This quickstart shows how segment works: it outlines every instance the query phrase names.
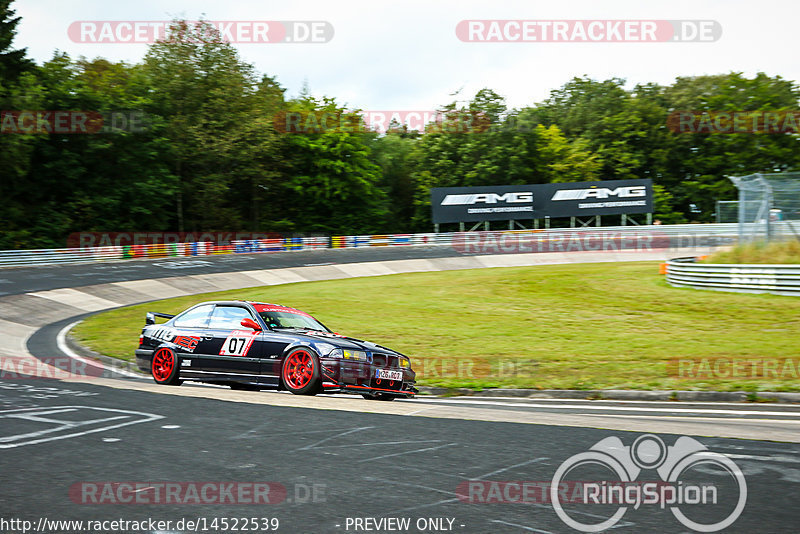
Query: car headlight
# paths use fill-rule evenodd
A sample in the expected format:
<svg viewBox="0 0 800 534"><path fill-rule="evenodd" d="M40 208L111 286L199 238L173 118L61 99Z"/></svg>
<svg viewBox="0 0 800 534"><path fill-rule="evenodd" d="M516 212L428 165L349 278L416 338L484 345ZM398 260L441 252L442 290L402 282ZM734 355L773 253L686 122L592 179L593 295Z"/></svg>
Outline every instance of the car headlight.
<svg viewBox="0 0 800 534"><path fill-rule="evenodd" d="M410 360L406 357L401 357L398 359L399 365L402 368L410 368Z"/></svg>
<svg viewBox="0 0 800 534"><path fill-rule="evenodd" d="M365 362L368 361L367 353L363 351L354 350L337 348L332 351L327 357L338 359L342 359L354 361L361 361Z"/></svg>

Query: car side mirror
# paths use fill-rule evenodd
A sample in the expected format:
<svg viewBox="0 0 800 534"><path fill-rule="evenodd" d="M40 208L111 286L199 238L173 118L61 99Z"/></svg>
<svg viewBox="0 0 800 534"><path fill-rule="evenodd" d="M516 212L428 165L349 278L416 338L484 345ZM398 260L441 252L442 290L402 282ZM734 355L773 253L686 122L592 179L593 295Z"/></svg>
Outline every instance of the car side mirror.
<svg viewBox="0 0 800 534"><path fill-rule="evenodd" d="M241 326L252 329L256 331L260 331L262 330L261 326L252 319L250 318L246 318L241 321Z"/></svg>

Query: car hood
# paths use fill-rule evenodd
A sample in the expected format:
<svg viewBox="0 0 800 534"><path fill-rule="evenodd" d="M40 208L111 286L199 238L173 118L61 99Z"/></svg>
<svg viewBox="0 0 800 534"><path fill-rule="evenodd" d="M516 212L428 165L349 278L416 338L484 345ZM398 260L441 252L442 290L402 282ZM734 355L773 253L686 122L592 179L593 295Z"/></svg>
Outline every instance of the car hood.
<svg viewBox="0 0 800 534"><path fill-rule="evenodd" d="M335 333L318 331L302 331L297 333L298 336L310 338L315 341L324 341L339 348L343 348L376 352L396 354L400 354L398 352L371 342L350 337Z"/></svg>

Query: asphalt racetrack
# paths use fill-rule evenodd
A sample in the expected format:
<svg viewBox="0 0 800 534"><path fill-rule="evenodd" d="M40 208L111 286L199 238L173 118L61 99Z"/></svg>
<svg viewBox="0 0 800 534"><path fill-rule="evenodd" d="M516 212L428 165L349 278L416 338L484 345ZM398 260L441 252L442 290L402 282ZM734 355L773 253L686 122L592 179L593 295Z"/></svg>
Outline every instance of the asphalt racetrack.
<svg viewBox="0 0 800 534"><path fill-rule="evenodd" d="M324 249L281 253L237 254L168 258L157 260L131 260L108 262L0 269L0 296L67 287L77 287L93 284L148 279L156 279L188 274L206 274L265 269L317 266L335 264L363 262L376 262L401 259L453 258L467 255L447 246L417 246L413 247L372 247L345 249Z"/></svg>
<svg viewBox="0 0 800 534"><path fill-rule="evenodd" d="M276 392L245 392L201 385L158 386L148 379L119 377L64 380L25 377L0 381L0 468L5 482L0 490L0 532L44 531L51 532L196 532L273 531L295 533L392 532L458 532L471 533L580 532L574 526L608 522L614 532L693 532L698 524L720 524L734 516L723 532L794 532L800 520L796 499L800 489L800 406L777 404L658 403L497 398L422 398L384 403L343 396L298 397ZM168 269L153 265L177 260L3 270L0 274L5 295L128 280L253 269L353 261L383 261L397 252L384 249L373 251L318 251L277 255L202 258L203 263ZM627 474L633 488L669 486L686 500L677 504L663 493L656 502L604 500L602 490L623 479L612 460L583 466L576 459L599 450L625 465L636 464ZM57 335L80 315L43 321L26 340L26 350L40 361L62 355ZM678 462L692 454L702 459L673 480L653 466ZM576 468L560 477L556 497L562 515L554 508L550 484L565 464ZM703 491L715 502L695 503L688 488ZM432 248L415 252L435 256L450 252ZM84 521L70 526L52 521Z"/></svg>

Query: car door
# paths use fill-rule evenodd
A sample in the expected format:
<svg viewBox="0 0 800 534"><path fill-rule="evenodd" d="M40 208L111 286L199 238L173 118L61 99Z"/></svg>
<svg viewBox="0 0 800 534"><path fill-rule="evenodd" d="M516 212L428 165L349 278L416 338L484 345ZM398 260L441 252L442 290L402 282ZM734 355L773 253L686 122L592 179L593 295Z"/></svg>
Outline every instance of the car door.
<svg viewBox="0 0 800 534"><path fill-rule="evenodd" d="M170 334L170 341L179 346L176 351L179 355L181 368L180 373L184 378L203 377L200 361L201 355L212 350L213 340L208 334L207 329L208 321L214 306L213 304L204 304L192 308L180 314L173 319Z"/></svg>
<svg viewBox="0 0 800 534"><path fill-rule="evenodd" d="M210 376L216 375L223 379L232 379L243 378L247 376L258 377L260 368L260 354L262 350L262 344L258 342L259 332L241 326L241 321L246 318L257 320L246 307L233 304L216 304L211 314L206 331L207 344L200 358L200 365L203 372Z"/></svg>
<svg viewBox="0 0 800 534"><path fill-rule="evenodd" d="M259 337L261 343L262 343L260 371L263 383L277 385L280 379L282 356L287 346L295 341L295 337L273 331L265 331Z"/></svg>

